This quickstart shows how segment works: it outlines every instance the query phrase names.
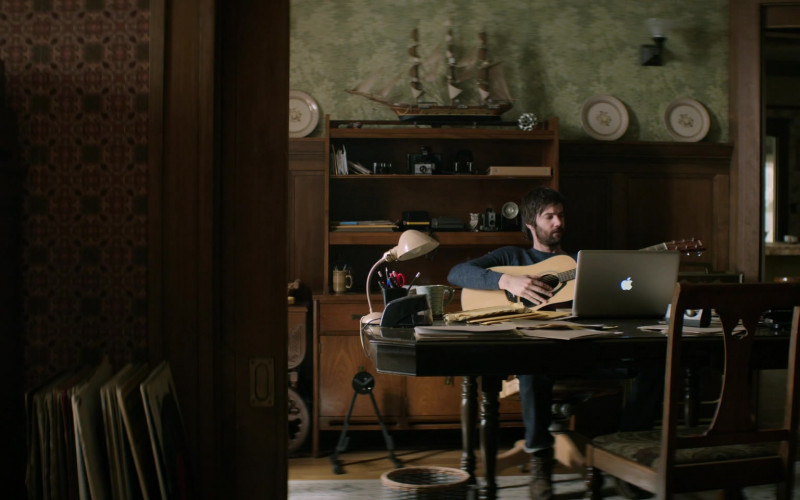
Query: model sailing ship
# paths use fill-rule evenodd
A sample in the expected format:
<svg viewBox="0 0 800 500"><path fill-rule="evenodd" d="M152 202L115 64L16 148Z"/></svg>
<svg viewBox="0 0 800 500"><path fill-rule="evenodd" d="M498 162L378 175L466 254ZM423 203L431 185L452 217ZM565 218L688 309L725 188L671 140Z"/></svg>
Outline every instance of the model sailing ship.
<svg viewBox="0 0 800 500"><path fill-rule="evenodd" d="M410 63L408 82L413 102L395 102L392 95L402 74L379 87L379 74L374 75L347 92L364 97L391 108L401 120L416 121L473 121L496 120L513 105L502 70L501 63L493 63L488 59L487 36L483 31L478 36L480 44L475 55L458 61L454 55L452 30L448 27L446 39L446 66L443 73L439 70L442 50L436 50L423 61L418 52L418 29L412 30L409 49ZM446 86L446 95L436 98L437 82ZM474 81L477 92L473 92L470 100L466 81ZM423 85L423 79L426 75L431 86Z"/></svg>

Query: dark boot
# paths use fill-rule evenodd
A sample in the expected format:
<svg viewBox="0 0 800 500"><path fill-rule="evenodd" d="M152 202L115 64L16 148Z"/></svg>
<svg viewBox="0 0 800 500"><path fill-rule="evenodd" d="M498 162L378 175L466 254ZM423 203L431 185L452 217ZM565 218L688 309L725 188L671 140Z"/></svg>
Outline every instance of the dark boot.
<svg viewBox="0 0 800 500"><path fill-rule="evenodd" d="M552 474L555 462L553 448L538 450L531 454L530 467L531 478L530 487L530 496L531 500L551 500L553 496Z"/></svg>

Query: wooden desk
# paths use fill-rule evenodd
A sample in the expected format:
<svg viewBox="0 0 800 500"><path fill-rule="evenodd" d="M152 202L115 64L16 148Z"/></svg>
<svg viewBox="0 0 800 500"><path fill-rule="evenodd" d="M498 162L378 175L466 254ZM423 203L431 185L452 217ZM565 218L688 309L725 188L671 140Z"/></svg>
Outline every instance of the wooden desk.
<svg viewBox="0 0 800 500"><path fill-rule="evenodd" d="M510 374L529 374L546 373L554 377L594 373L600 369L617 368L635 369L645 363L665 363L666 336L659 333L638 331L638 326L654 324L657 320L652 319L606 319L601 322L610 325L618 325L623 335L566 341L535 339L447 341L415 341L412 328L383 328L376 326L364 328L365 344L378 372L411 376L464 376L461 413L463 445L461 465L474 479L475 465L474 451L477 423L477 377L481 377L480 434L481 455L487 484L480 498L496 499L497 488L495 474L497 447L499 396L502 381ZM755 355L760 369L785 367L787 360L788 338L766 331L757 339ZM722 359L722 337L694 337L687 345L690 350L683 356L687 363L708 366Z"/></svg>

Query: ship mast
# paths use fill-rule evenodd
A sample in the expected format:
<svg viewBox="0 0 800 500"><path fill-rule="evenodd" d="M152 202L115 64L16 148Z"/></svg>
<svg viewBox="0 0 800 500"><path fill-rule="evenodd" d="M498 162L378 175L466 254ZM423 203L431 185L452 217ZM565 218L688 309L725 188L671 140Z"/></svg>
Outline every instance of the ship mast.
<svg viewBox="0 0 800 500"><path fill-rule="evenodd" d="M448 69L446 74L449 97L451 106L456 106L456 98L462 93L462 89L458 88L455 84L456 80L456 61L453 49L453 37L452 30L448 24L446 39L446 50Z"/></svg>
<svg viewBox="0 0 800 500"><path fill-rule="evenodd" d="M424 91L421 86L419 76L420 58L417 51L418 43L418 31L415 27L411 32L411 38L408 53L410 57L411 66L409 70L409 84L411 88L412 95L416 104L418 104L420 96L424 94Z"/></svg>
<svg viewBox="0 0 800 500"><path fill-rule="evenodd" d="M489 84L489 69L491 64L488 58L487 36L485 32L480 32L478 36L480 44L478 51L477 74L477 84L481 99L481 100L485 105L491 94Z"/></svg>

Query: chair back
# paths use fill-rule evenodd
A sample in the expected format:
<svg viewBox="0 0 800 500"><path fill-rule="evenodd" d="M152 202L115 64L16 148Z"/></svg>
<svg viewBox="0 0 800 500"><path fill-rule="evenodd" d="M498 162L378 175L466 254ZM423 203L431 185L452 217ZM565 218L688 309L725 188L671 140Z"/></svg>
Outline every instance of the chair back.
<svg viewBox="0 0 800 500"><path fill-rule="evenodd" d="M712 489L748 484L748 477L773 477L775 482L788 481L791 486L797 426L797 390L800 386L798 366L798 321L800 313L800 284L679 284L675 288L670 313L661 448L659 468L659 498L669 498L674 490L686 490L689 484L703 484ZM723 331L724 367L719 401L709 428L694 432L677 431L684 397L683 384L685 369L681 362L685 310L714 309L719 317ZM756 417L756 396L759 349L769 349L769 342L754 342L760 319L768 311L789 311L791 319L789 330L790 346L787 356L787 379L783 423L773 429L759 426ZM690 464L676 458L679 453L701 453L719 453L719 459ZM755 458L742 458L752 454L753 448L764 447ZM748 453L736 459L736 450L748 448ZM711 346L715 339L708 339Z"/></svg>

